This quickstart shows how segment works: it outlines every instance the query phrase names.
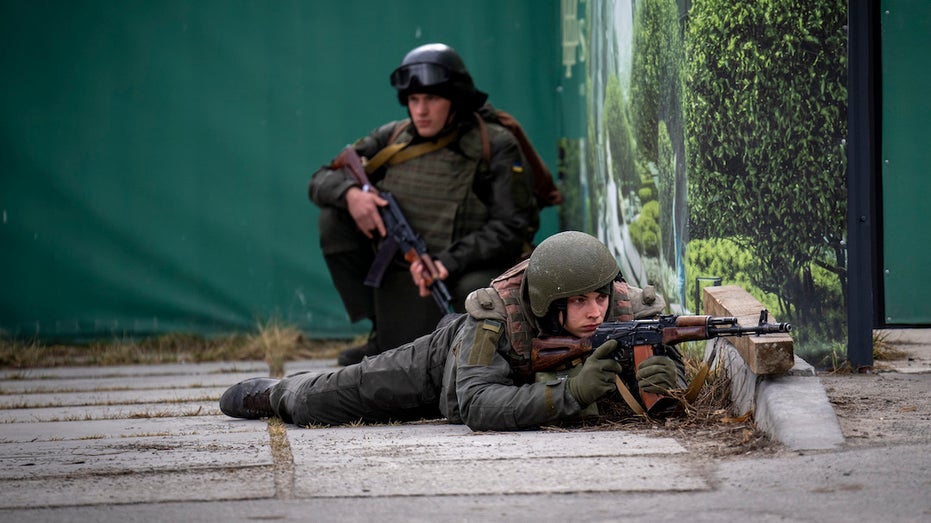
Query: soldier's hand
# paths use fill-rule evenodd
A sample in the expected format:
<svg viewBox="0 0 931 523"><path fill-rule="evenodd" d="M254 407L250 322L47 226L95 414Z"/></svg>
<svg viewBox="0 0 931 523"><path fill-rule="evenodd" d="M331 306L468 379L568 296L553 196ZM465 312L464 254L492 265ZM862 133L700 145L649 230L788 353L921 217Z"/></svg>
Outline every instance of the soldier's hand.
<svg viewBox="0 0 931 523"><path fill-rule="evenodd" d="M437 271L437 275L431 276L425 264L420 260L416 260L410 264L409 268L413 283L418 287L420 297L429 297L431 293L428 287L435 279L444 280L448 277L449 273L440 260L434 258L432 261Z"/></svg>
<svg viewBox="0 0 931 523"><path fill-rule="evenodd" d="M371 239L376 232L383 238L386 234L386 229L378 209L388 205L388 201L380 197L376 192L364 191L358 187L352 187L345 192L345 198L347 209L361 232Z"/></svg>
<svg viewBox="0 0 931 523"><path fill-rule="evenodd" d="M591 404L609 392L615 389L615 376L622 371L621 365L613 358L612 354L616 349L617 344L616 340L609 340L597 348L585 362L578 374L566 380L566 386L570 393L583 407Z"/></svg>
<svg viewBox="0 0 931 523"><path fill-rule="evenodd" d="M645 392L660 394L665 394L671 389L677 388L677 370L675 362L671 358L664 356L653 356L642 362L638 367L636 374L639 388Z"/></svg>

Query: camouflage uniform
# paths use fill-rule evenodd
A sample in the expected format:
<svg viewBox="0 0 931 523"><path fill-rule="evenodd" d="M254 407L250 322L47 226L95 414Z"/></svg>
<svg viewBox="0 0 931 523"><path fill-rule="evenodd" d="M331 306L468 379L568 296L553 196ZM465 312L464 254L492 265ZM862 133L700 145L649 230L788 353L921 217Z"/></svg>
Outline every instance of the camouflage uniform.
<svg viewBox="0 0 931 523"><path fill-rule="evenodd" d="M468 313L447 317L449 321L430 334L390 351L365 359L359 364L321 375L299 375L283 379L270 389L271 407L284 421L301 425L317 424L336 425L359 421L368 422L406 421L444 417L451 423L463 423L475 430L507 430L526 429L579 416L585 408L569 392L563 379L531 382L510 364L512 348L503 299L493 287L473 292L467 300ZM637 318L651 316L661 311L665 304L660 296L645 305L643 291L629 286L627 300L612 298L612 303L629 300L631 313ZM522 303L532 337L540 333L526 305ZM619 311L613 310L608 313L609 319L617 316Z"/></svg>

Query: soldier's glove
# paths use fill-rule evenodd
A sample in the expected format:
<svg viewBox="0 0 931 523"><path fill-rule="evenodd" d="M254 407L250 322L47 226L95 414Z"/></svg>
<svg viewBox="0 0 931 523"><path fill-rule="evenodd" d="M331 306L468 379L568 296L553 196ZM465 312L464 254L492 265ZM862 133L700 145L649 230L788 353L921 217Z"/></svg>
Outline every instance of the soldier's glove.
<svg viewBox="0 0 931 523"><path fill-rule="evenodd" d="M566 380L566 386L572 396L584 407L590 405L607 393L615 389L615 376L622 371L621 365L613 358L612 354L616 349L617 344L616 340L609 340L594 350L592 354L584 363L578 374Z"/></svg>
<svg viewBox="0 0 931 523"><path fill-rule="evenodd" d="M677 388L677 368L675 363L671 358L664 356L653 356L642 362L638 367L636 374L639 388L645 392L660 394L666 394L668 390Z"/></svg>

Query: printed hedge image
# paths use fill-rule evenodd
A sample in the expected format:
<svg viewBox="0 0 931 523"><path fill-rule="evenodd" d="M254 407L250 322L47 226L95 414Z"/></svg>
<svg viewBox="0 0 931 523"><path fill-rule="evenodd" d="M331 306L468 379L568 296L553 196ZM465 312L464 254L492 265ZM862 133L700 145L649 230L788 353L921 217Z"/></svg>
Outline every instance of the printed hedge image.
<svg viewBox="0 0 931 523"><path fill-rule="evenodd" d="M586 132L582 139L564 139L561 166L566 197L561 216L562 226L594 233L613 247L626 278L634 285L654 284L676 313L700 313L700 287L711 284L740 285L760 300L778 320L793 322L797 351L820 359L844 350L846 289L846 4L843 0L731 2L720 0L649 0L633 1L582 3L578 16L584 20Z"/></svg>

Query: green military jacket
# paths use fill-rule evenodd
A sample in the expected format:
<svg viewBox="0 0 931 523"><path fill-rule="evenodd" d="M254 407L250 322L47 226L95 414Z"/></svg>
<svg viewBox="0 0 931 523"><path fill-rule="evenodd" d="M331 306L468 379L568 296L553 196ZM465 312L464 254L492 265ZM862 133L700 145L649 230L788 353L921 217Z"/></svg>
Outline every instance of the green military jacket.
<svg viewBox="0 0 931 523"><path fill-rule="evenodd" d="M457 133L456 138L446 147L396 165L386 165L370 175L370 180L378 189L392 192L415 231L423 237L432 255L443 262L452 277L474 270L508 267L528 251L539 224L539 214L534 197L531 174L523 169L519 146L514 136L498 124L486 123L491 154L487 166L483 158L480 132L474 120L465 119L446 131ZM323 167L312 176L308 194L315 205L345 208L345 191L359 184L343 171ZM389 144L408 140L421 141L408 130L396 135L396 130L405 122L389 122L353 144L361 157L370 158Z"/></svg>
<svg viewBox="0 0 931 523"><path fill-rule="evenodd" d="M431 336L419 339L414 343L430 343L434 350L449 350L445 365L439 408L451 423L463 423L475 430L508 430L529 429L579 416L587 406L580 405L567 388L564 379L524 383L518 378L505 355L510 352L510 342L505 323L503 305L490 309L468 303L484 291L489 296L498 294L491 288L473 292L467 301L468 314L463 315L453 324L439 330ZM645 304L643 289L627 287L633 316L638 319L652 316L662 311L666 304L660 295L651 295ZM530 336L539 336L538 329Z"/></svg>

